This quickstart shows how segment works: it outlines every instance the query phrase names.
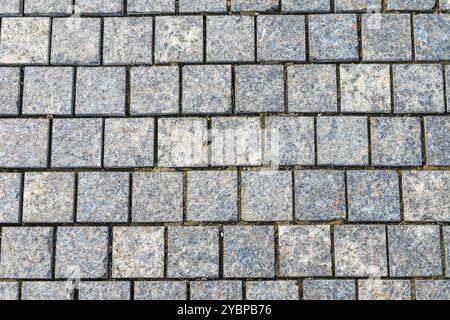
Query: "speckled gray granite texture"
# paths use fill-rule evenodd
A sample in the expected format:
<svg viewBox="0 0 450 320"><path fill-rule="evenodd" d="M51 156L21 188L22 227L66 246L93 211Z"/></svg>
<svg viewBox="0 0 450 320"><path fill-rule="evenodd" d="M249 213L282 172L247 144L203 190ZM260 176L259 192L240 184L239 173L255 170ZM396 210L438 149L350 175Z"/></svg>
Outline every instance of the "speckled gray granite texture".
<svg viewBox="0 0 450 320"><path fill-rule="evenodd" d="M0 0L0 300L450 300L450 0L70 0Z"/></svg>

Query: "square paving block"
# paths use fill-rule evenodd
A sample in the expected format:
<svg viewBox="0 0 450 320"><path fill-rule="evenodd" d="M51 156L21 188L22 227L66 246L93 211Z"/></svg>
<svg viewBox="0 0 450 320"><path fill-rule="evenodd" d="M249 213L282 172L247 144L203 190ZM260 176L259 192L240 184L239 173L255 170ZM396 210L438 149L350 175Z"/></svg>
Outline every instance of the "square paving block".
<svg viewBox="0 0 450 320"><path fill-rule="evenodd" d="M0 282L0 300L3 301L7 301L18 300L19 292L18 282Z"/></svg>
<svg viewBox="0 0 450 320"><path fill-rule="evenodd" d="M0 2L0 16L12 16L19 15L20 13L21 4L21 0L10 0L8 1L4 1Z"/></svg>
<svg viewBox="0 0 450 320"><path fill-rule="evenodd" d="M414 15L414 41L416 56L417 60L433 61L446 60L450 60L450 33L448 32L450 28L450 14L442 14L438 15L434 14L423 14L421 15Z"/></svg>
<svg viewBox="0 0 450 320"><path fill-rule="evenodd" d="M416 280L416 296L417 300L446 300L446 301L450 300L450 280Z"/></svg>

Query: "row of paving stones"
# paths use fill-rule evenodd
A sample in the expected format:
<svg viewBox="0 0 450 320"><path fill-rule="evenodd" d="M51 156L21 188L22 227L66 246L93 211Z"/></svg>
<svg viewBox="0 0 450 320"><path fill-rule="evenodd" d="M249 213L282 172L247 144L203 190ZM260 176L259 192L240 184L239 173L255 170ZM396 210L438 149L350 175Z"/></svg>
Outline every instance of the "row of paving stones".
<svg viewBox="0 0 450 320"><path fill-rule="evenodd" d="M401 278L449 276L450 264L450 227L434 225L344 225L250 226L181 226L157 227L150 226L102 227L2 227L0 279L70 279L76 270L77 277L84 279L196 278L203 279L235 278L314 277L387 277Z"/></svg>
<svg viewBox="0 0 450 320"><path fill-rule="evenodd" d="M277 11L292 12L329 12L334 9L338 12L347 11L364 11L370 9L381 10L383 1L379 0L338 0L334 1L324 0L307 1L301 0L226 0L160 0L156 1L148 0L128 0L125 7L125 0L75 0L75 4L83 14L97 14L120 15L126 12L130 14L151 13L199 12L228 12L227 2L230 2L230 10L235 12L244 11L253 11L272 12ZM9 0L0 3L0 15L19 15L23 4L24 14L44 14L67 15L71 14L73 10L72 5L74 0ZM450 2L446 0L385 0L386 10L401 10L430 11L435 9L450 10ZM332 2L334 2L334 8L332 7Z"/></svg>
<svg viewBox="0 0 450 320"><path fill-rule="evenodd" d="M217 62L292 61L358 61L360 57L364 61L409 61L413 60L426 61L450 60L449 42L450 15L446 14L384 14L378 15L364 14L360 24L356 14L329 14L304 16L300 15L239 16L224 15L217 16L161 16L152 17L95 18L78 18L74 19L37 17L33 18L3 18L1 22L0 64L76 64L88 65L111 64L160 64L176 62L190 63ZM358 37L358 24L362 30ZM155 35L153 44L153 27Z"/></svg>
<svg viewBox="0 0 450 320"><path fill-rule="evenodd" d="M450 84L450 67L437 64L344 64L337 66L333 64L306 64L300 65L204 65L133 67L56 67L24 67L22 72L21 67L0 67L0 115L19 115L19 108L22 115L68 115L123 116L127 114L127 94L129 98L129 114L135 116L142 115L186 114L243 114L267 112L272 113L294 112L305 113L393 113L399 114L414 113L445 113L446 103L450 106L450 90L444 90Z"/></svg>
<svg viewBox="0 0 450 320"><path fill-rule="evenodd" d="M88 172L78 173L24 173L24 179L21 173L0 173L0 223L95 223L157 223L191 221L196 222L270 221L338 221L347 220L351 222L440 221L450 221L450 171L403 171L400 178L396 171L365 171L303 170L292 172L244 171L240 175L235 171L205 171L132 173L118 172L104 173Z"/></svg>
<svg viewBox="0 0 450 320"><path fill-rule="evenodd" d="M423 165L450 166L450 116L425 116L422 122L421 117L320 116L316 117L265 117L265 129L261 129L260 117L212 117L210 130L207 118L159 118L156 123L153 118L124 118L104 119L98 118L50 119L0 119L0 168L7 168L108 168L157 167L258 166L264 164L281 165L362 166L418 167Z"/></svg>
<svg viewBox="0 0 450 320"><path fill-rule="evenodd" d="M289 280L267 281L244 281L236 280L202 281L136 281L132 283L125 281L84 281L80 283L76 299L83 300L183 300L189 299L194 300L240 300L244 298L248 300L296 300L300 298L308 300L410 300L414 298L420 300L450 300L450 280L417 280L413 283L408 280L374 280L305 280L300 282ZM18 282L0 282L0 300L17 300L19 296L23 300L69 300L75 298L75 293L66 282L54 281L55 282L38 281L34 282L22 282L20 288Z"/></svg>

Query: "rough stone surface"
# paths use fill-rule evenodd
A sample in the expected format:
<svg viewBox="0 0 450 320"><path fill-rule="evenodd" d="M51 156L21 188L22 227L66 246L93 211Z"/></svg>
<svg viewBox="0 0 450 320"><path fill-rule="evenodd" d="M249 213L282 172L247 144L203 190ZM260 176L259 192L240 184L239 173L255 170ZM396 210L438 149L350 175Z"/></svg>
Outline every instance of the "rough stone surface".
<svg viewBox="0 0 450 320"><path fill-rule="evenodd" d="M62 278L66 279L72 277L75 270L79 271L81 278L106 278L107 274L108 256L108 227L59 227L57 234L56 252L55 263L55 274L56 278Z"/></svg>
<svg viewBox="0 0 450 320"><path fill-rule="evenodd" d="M416 280L416 294L417 300L446 300L446 301L450 300L450 280Z"/></svg>
<svg viewBox="0 0 450 320"><path fill-rule="evenodd" d="M217 278L219 275L219 229L216 227L169 227L168 232L168 249L167 276L170 278L182 278L186 277L195 278Z"/></svg>
<svg viewBox="0 0 450 320"><path fill-rule="evenodd" d="M330 12L330 1L326 0L317 0L313 1L305 0L282 0L282 11L291 12Z"/></svg>
<svg viewBox="0 0 450 320"><path fill-rule="evenodd" d="M371 279L367 280L358 280L358 299L361 300L411 300L411 282L407 280L388 280Z"/></svg>
<svg viewBox="0 0 450 320"><path fill-rule="evenodd" d="M345 276L362 277L387 276L388 272L387 267L386 240L385 227L380 225L348 225L344 226L336 226L334 229L334 238L336 273L337 277Z"/></svg>
<svg viewBox="0 0 450 320"><path fill-rule="evenodd" d="M388 0L387 3L387 9L392 10L402 10L427 11L431 11L435 5L436 4L436 0Z"/></svg>
<svg viewBox="0 0 450 320"><path fill-rule="evenodd" d="M179 8L180 12L227 12L227 0L204 0L200 1L196 0L179 0Z"/></svg>
<svg viewBox="0 0 450 320"><path fill-rule="evenodd" d="M70 15L72 12L72 0L26 0L24 3L24 10L25 14L37 15ZM9 0L9 2L14 2L14 0Z"/></svg>
<svg viewBox="0 0 450 320"><path fill-rule="evenodd" d="M187 286L186 282L182 281L143 281L135 283L135 300L187 300Z"/></svg>
<svg viewBox="0 0 450 320"><path fill-rule="evenodd" d="M113 278L160 278L164 276L164 227L113 227L113 234L112 257L112 274Z"/></svg>
<svg viewBox="0 0 450 320"><path fill-rule="evenodd" d="M191 221L237 221L237 171L190 171L187 175L187 219Z"/></svg>
<svg viewBox="0 0 450 320"><path fill-rule="evenodd" d="M38 300L49 301L54 300L58 301L65 300L72 300L74 294L73 289L69 288L65 281L39 281L35 282L24 282L22 285L21 300Z"/></svg>
<svg viewBox="0 0 450 320"><path fill-rule="evenodd" d="M440 240L440 233L439 226L425 225L404 225L400 226L388 226L389 251L390 275L394 277L423 277L438 276L442 275Z"/></svg>
<svg viewBox="0 0 450 320"><path fill-rule="evenodd" d="M443 238L445 250L446 268L446 276L448 277L450 274L450 227L446 226L444 227L443 228Z"/></svg>
<svg viewBox="0 0 450 320"><path fill-rule="evenodd" d="M450 28L450 16L447 14L438 15L434 14L424 14L420 15L414 16L414 40L416 56L417 60L435 61L442 60L450 60L450 35L448 31Z"/></svg>
<svg viewBox="0 0 450 320"><path fill-rule="evenodd" d="M450 117L425 117L425 125L426 147L426 157L428 165L445 166L450 166Z"/></svg>
<svg viewBox="0 0 450 320"><path fill-rule="evenodd" d="M231 7L232 11L278 11L279 9L279 1L277 0L233 0L231 3Z"/></svg>
<svg viewBox="0 0 450 320"><path fill-rule="evenodd" d="M337 12L356 11L370 12L369 10L373 11L380 10L382 6L381 5L381 0L335 0L335 4L336 10Z"/></svg>
<svg viewBox="0 0 450 320"><path fill-rule="evenodd" d="M299 289L297 285L296 281L250 281L246 283L246 298L249 300L299 300Z"/></svg>
<svg viewBox="0 0 450 320"><path fill-rule="evenodd" d="M160 0L156 1L152 0L128 0L127 4L128 8L128 12L132 14L147 13L175 13L175 2L172 0Z"/></svg>
<svg viewBox="0 0 450 320"><path fill-rule="evenodd" d="M275 256L274 247L275 243L274 234L274 228L270 226L224 226L224 243L223 245L224 255L223 259L224 277L229 278L241 277L250 278L270 278L274 276L275 272Z"/></svg>
<svg viewBox="0 0 450 320"><path fill-rule="evenodd" d="M31 172L25 173L24 184L23 217L23 222L30 223L54 223L73 222L74 192L75 178L73 173L57 172Z"/></svg>
<svg viewBox="0 0 450 320"><path fill-rule="evenodd" d="M77 217L77 222L96 222L94 223L108 222L112 223L117 222L128 222L129 174L125 172L93 173L84 172L79 174L78 186Z"/></svg>
<svg viewBox="0 0 450 320"><path fill-rule="evenodd" d="M2 1L0 4L0 16L10 16L19 15L20 11L21 1L19 0L11 0L9 1Z"/></svg>
<svg viewBox="0 0 450 320"><path fill-rule="evenodd" d="M194 281L190 283L190 299L193 300L242 300L243 295L242 292L242 281L232 280L224 280L220 281Z"/></svg>
<svg viewBox="0 0 450 320"><path fill-rule="evenodd" d="M19 222L19 210L21 194L21 173L0 173L0 223L15 223Z"/></svg>
<svg viewBox="0 0 450 320"><path fill-rule="evenodd" d="M92 14L121 14L123 9L123 0L110 0L106 1L102 0L76 0L76 4L80 7L81 13Z"/></svg>
<svg viewBox="0 0 450 320"><path fill-rule="evenodd" d="M13 300L17 300L19 295L18 294L19 289L18 288L18 283L16 282L0 282L0 300L2 301Z"/></svg>
<svg viewBox="0 0 450 320"><path fill-rule="evenodd" d="M20 82L20 69L11 67L0 67L0 115L15 115L18 113Z"/></svg>
<svg viewBox="0 0 450 320"><path fill-rule="evenodd" d="M351 280L306 280L303 282L304 300L356 300L356 288L355 281Z"/></svg>
<svg viewBox="0 0 450 320"><path fill-rule="evenodd" d="M80 282L79 295L79 300L96 300L94 301L103 300L130 300L130 283L123 281L108 281L86 282Z"/></svg>
<svg viewBox="0 0 450 320"><path fill-rule="evenodd" d="M384 117L380 118L371 118L371 135L372 157L372 162L374 165L389 166L418 166L422 164L421 122L419 117Z"/></svg>
<svg viewBox="0 0 450 320"><path fill-rule="evenodd" d="M53 233L53 228L47 227L2 227L1 249L0 272L0 278L51 278L52 241Z"/></svg>

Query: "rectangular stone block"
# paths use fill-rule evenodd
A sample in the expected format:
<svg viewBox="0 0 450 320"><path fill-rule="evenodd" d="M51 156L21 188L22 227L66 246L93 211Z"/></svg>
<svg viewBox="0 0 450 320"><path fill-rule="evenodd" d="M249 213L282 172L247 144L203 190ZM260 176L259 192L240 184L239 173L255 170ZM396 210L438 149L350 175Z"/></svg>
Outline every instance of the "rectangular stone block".
<svg viewBox="0 0 450 320"><path fill-rule="evenodd" d="M53 15L57 16L62 15L72 15L72 0L25 0L24 3L24 13L32 15ZM14 0L5 0L10 1L14 2Z"/></svg>
<svg viewBox="0 0 450 320"><path fill-rule="evenodd" d="M190 300L231 300L242 300L243 296L242 289L242 281L234 280L222 280L218 281L194 281L190 283Z"/></svg>
<svg viewBox="0 0 450 320"><path fill-rule="evenodd" d="M152 0L128 0L127 5L128 9L128 13L132 14L151 13L175 13L175 1L171 0L160 0L156 1Z"/></svg>
<svg viewBox="0 0 450 320"><path fill-rule="evenodd" d="M9 223L19 223L19 210L22 186L20 173L0 173L0 224Z"/></svg>
<svg viewBox="0 0 450 320"><path fill-rule="evenodd" d="M356 300L356 288L355 281L351 280L303 280L303 286L304 300Z"/></svg>
<svg viewBox="0 0 450 320"><path fill-rule="evenodd" d="M368 280L358 280L358 299L361 300L371 301L376 300L412 300L411 286L411 282L408 280L390 280L370 279Z"/></svg>
<svg viewBox="0 0 450 320"><path fill-rule="evenodd" d="M277 0L234 0L232 1L231 2L231 7L232 11L276 11L280 10L279 5L279 1Z"/></svg>
<svg viewBox="0 0 450 320"><path fill-rule="evenodd" d="M416 280L416 300L443 300L447 301L450 300L450 280Z"/></svg>
<svg viewBox="0 0 450 320"><path fill-rule="evenodd" d="M296 281L289 280L287 281L250 281L246 282L246 299L255 301L256 300L299 300L299 289Z"/></svg>
<svg viewBox="0 0 450 320"><path fill-rule="evenodd" d="M187 300L187 283L184 281L139 281L135 283L135 290L134 292L135 300Z"/></svg>
<svg viewBox="0 0 450 320"><path fill-rule="evenodd" d="M438 15L434 14L423 14L414 16L414 41L416 56L417 60L429 61L450 60L450 49L449 45L450 41L450 35L448 31L450 28L450 14L444 14Z"/></svg>
<svg viewBox="0 0 450 320"><path fill-rule="evenodd" d="M433 0L388 0L387 3L387 9L390 10L400 10L421 11L431 11L434 7L437 1Z"/></svg>
<svg viewBox="0 0 450 320"><path fill-rule="evenodd" d="M16 282L0 282L0 299L1 301L5 301L18 300L19 292L18 283Z"/></svg>
<svg viewBox="0 0 450 320"><path fill-rule="evenodd" d="M18 115L19 100L20 80L20 68L14 67L0 67L0 115Z"/></svg>
<svg viewBox="0 0 450 320"><path fill-rule="evenodd" d="M449 226L445 226L441 229L443 229L442 236L443 234L443 239L445 250L446 271L446 273L447 278L450 274L450 228Z"/></svg>
<svg viewBox="0 0 450 320"><path fill-rule="evenodd" d="M426 158L428 165L442 166L446 166L450 165L450 117L437 117L425 117Z"/></svg>
<svg viewBox="0 0 450 320"><path fill-rule="evenodd" d="M21 4L21 0L10 0L8 1L2 1L0 4L0 16L12 16L19 15L20 13Z"/></svg>
<svg viewBox="0 0 450 320"><path fill-rule="evenodd" d="M123 10L123 5L124 0L106 0L108 1L102 0L76 0L76 5L78 5L80 9L82 14L92 14L99 15L107 14L109 15L122 14Z"/></svg>
<svg viewBox="0 0 450 320"><path fill-rule="evenodd" d="M74 293L73 289L67 286L67 282L63 281L37 281L35 282L23 282L22 286L21 299L24 300L33 300L52 301L73 300Z"/></svg>
<svg viewBox="0 0 450 320"><path fill-rule="evenodd" d="M335 0L335 7L337 12L355 12L353 11L362 12L370 12L370 10L374 10L373 11L377 10L381 10L382 6L382 1L380 0Z"/></svg>
<svg viewBox="0 0 450 320"><path fill-rule="evenodd" d="M117 300L121 301L126 300L130 300L131 293L130 282L120 281L98 281L86 282L84 281L80 283L79 294L79 300L93 300L97 301L102 300Z"/></svg>
<svg viewBox="0 0 450 320"><path fill-rule="evenodd" d="M282 11L291 12L329 12L331 8L330 1L326 0L317 0L313 1L307 0L282 0Z"/></svg>
<svg viewBox="0 0 450 320"><path fill-rule="evenodd" d="M192 13L197 12L227 12L227 0L204 0L200 1L196 0L179 0L179 8L180 12L188 12Z"/></svg>

